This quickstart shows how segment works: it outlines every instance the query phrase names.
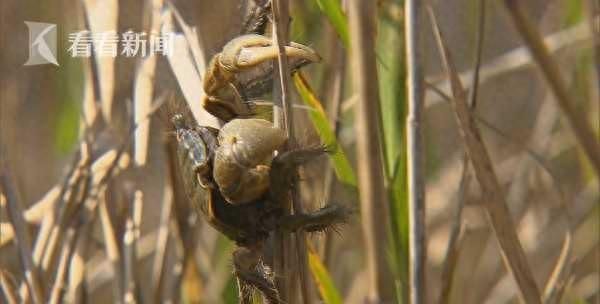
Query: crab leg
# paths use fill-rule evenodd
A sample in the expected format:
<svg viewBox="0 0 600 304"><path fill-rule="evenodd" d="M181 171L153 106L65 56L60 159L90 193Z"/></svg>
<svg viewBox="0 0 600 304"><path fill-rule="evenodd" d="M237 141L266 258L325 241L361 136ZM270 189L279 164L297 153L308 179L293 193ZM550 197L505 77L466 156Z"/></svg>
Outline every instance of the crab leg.
<svg viewBox="0 0 600 304"><path fill-rule="evenodd" d="M276 156L271 163L270 182L270 190L271 202L274 204L278 204L286 199L289 190L294 181L297 177L297 170L299 166L318 157L328 153L328 148L321 146L316 147L286 151Z"/></svg>
<svg viewBox="0 0 600 304"><path fill-rule="evenodd" d="M240 291L240 298L242 303L251 297L251 288L255 288L261 292L270 304L277 304L281 303L279 295L272 278L270 272L267 267L263 265L261 258L261 249L259 248L240 247L233 252L234 273L237 277Z"/></svg>
<svg viewBox="0 0 600 304"><path fill-rule="evenodd" d="M346 222L350 216L351 210L340 205L331 204L320 209L309 213L301 214L288 215L280 219L279 226L282 229L290 232L294 232L299 230L303 230L307 232L314 232L323 231L328 228L333 227L337 224L341 224Z"/></svg>

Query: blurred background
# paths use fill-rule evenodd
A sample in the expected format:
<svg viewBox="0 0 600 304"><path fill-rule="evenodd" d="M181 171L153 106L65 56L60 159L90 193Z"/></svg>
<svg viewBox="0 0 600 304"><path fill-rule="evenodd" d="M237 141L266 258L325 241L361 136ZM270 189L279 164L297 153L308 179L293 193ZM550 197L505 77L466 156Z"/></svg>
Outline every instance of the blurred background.
<svg viewBox="0 0 600 304"><path fill-rule="evenodd" d="M232 244L190 211L170 164L168 127L160 114L145 120L151 106L169 97L199 109L200 79L207 61L241 31L242 23L254 0L189 1L133 0L32 1L2 0L0 7L0 151L17 196L24 230L9 216L6 189L1 199L0 264L4 303L10 303L9 289L18 302L36 300L27 287L23 254L29 251L42 297L57 302L95 303L126 302L237 303L237 290L231 267ZM600 303L599 180L554 100L552 94L499 1L451 0L430 2L465 87L471 89L481 8L485 4L484 36L477 103L474 111L538 287L560 293L549 298L559 303ZM516 303L519 290L502 262L501 253L485 213L481 190L473 174L464 174L464 148L448 97L451 93L429 20L424 16L421 31L424 42L426 94L423 117L426 194L427 303ZM346 6L338 1L290 1L290 40L313 47L322 57L322 62L301 69L310 93L297 94L298 80L291 85L297 138L302 145L322 142L323 132L315 121L325 116L352 170L356 170L354 109L357 102L347 48L348 34L337 24L327 3L337 3L343 12ZM389 250L380 253L391 268L389 284L395 301L406 303L407 265L407 233L404 124L406 112L403 0L379 0L375 32L384 162L389 194ZM583 119L592 127L598 141L600 130L600 74L598 23L598 3L593 0L538 0L524 2L525 10L540 30ZM367 293L366 250L359 215L341 227L308 237L311 303L362 303ZM69 34L83 30L127 32L162 32L170 30L183 34L175 41L176 57L73 58L68 52ZM327 158L302 168L301 197L306 209L316 209L330 200L359 208L356 182L335 174ZM58 65L26 66L30 38L25 21L57 24ZM297 303L301 292L290 294L288 303ZM315 111L309 97L321 103L322 111ZM141 125L135 133L130 131L134 121Z"/></svg>

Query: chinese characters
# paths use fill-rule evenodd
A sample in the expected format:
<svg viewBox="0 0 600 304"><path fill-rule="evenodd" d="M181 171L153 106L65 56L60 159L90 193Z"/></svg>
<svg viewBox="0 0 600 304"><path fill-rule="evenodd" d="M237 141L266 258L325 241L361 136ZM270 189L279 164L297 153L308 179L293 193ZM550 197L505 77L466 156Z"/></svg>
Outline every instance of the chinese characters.
<svg viewBox="0 0 600 304"><path fill-rule="evenodd" d="M119 54L128 57L160 55L170 57L173 51L174 37L174 33L149 34L142 32L134 32L130 30L119 35L114 31L110 31L95 33L86 30L69 34L69 40L70 46L68 50L72 57L83 57L88 58L92 56L105 57L115 57Z"/></svg>

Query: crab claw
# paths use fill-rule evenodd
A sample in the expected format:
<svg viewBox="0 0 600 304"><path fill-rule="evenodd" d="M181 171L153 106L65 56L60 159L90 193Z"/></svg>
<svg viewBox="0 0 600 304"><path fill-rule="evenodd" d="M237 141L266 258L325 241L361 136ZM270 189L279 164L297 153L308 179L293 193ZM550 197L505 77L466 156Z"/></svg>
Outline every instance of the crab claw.
<svg viewBox="0 0 600 304"><path fill-rule="evenodd" d="M249 34L235 38L225 45L220 57L220 63L223 69L233 73L256 66L264 62L277 58L279 51L277 46L272 44L272 40L264 36L253 34ZM289 46L284 47L285 55L293 59L297 59L312 62L316 62L320 61L319 55L312 49L302 44L291 42Z"/></svg>

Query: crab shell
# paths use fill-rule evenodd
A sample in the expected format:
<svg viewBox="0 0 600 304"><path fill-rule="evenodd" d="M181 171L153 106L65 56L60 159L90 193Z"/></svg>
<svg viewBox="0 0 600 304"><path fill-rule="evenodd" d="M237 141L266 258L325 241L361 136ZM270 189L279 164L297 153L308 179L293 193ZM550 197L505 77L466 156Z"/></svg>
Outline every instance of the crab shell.
<svg viewBox="0 0 600 304"><path fill-rule="evenodd" d="M283 130L276 128L268 121L261 119L234 119L223 126L219 133L218 140L219 146L216 152L213 167L213 177L222 194L230 204L245 204L261 198L269 188L269 181L270 166L275 151L279 150L286 142L287 138Z"/></svg>

